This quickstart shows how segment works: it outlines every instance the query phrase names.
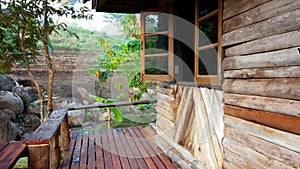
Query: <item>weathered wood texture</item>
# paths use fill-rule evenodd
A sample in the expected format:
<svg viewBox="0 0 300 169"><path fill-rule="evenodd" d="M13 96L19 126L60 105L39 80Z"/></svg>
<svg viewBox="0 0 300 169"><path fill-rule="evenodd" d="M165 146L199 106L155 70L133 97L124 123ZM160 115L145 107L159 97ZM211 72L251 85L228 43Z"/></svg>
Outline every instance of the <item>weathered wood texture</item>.
<svg viewBox="0 0 300 169"><path fill-rule="evenodd" d="M226 33L233 30L259 22L279 15L283 13L289 12L300 8L300 2L297 0L273 0L266 3L251 9L224 21L223 28L223 32ZM228 2L224 4L224 5L226 9L226 4L228 4ZM237 4L239 3L233 2Z"/></svg>
<svg viewBox="0 0 300 169"><path fill-rule="evenodd" d="M286 99L274 98L258 96L244 95L237 94L225 93L225 103L229 105L231 105L248 108L266 111L288 115L299 117L300 117L300 111L299 113L300 105L300 101Z"/></svg>
<svg viewBox="0 0 300 169"><path fill-rule="evenodd" d="M169 98L159 96L157 106L158 116L156 123L157 127L157 131L168 143L162 143L161 147L164 149L171 146L175 150L179 143L184 150L190 152L195 159L204 164L206 168L221 168L223 160L222 148L221 141L224 135L223 130L224 126L223 121L223 93L217 90L205 88L182 86L177 86L175 92L172 92L171 98ZM175 159L179 158L176 152L170 151L165 152ZM177 165L186 166L183 162ZM157 92L164 91L161 88ZM182 149L178 152L183 153ZM175 123L170 123L171 120Z"/></svg>
<svg viewBox="0 0 300 169"><path fill-rule="evenodd" d="M297 30L299 29L300 25L300 10L296 10L294 11L290 11L263 21L240 28L236 30L231 31L227 33L223 34L222 41L222 46L227 46L240 43L258 39L262 38L276 35ZM264 31L256 31L260 29ZM299 6L299 1L298 4Z"/></svg>
<svg viewBox="0 0 300 169"><path fill-rule="evenodd" d="M261 124L278 129L296 134L300 134L300 118L298 117L285 115L277 113L275 113L267 111L257 110L246 108L239 107L235 106L225 105L224 108L225 114L226 114L243 119Z"/></svg>
<svg viewBox="0 0 300 169"><path fill-rule="evenodd" d="M26 144L22 141L13 141L5 144L1 144L0 147L0 168L3 169L8 169L13 168L16 163L20 157L26 156L28 155L27 152Z"/></svg>
<svg viewBox="0 0 300 169"><path fill-rule="evenodd" d="M246 55L256 53L266 52L270 51L279 50L287 48L295 47L300 45L300 38L294 38L300 36L300 32L297 30L295 31L289 32L272 36L266 37L259 39L243 43L242 44L231 47L225 50L225 57L235 56L242 55Z"/></svg>
<svg viewBox="0 0 300 169"><path fill-rule="evenodd" d="M61 108L52 112L48 119L39 126L24 142L28 145L30 168L40 168L44 169L51 168L56 168L59 166L61 158L61 150L66 151L70 141L70 137L69 128L67 122L67 116L68 108ZM62 148L60 147L59 140L59 135L62 135Z"/></svg>
<svg viewBox="0 0 300 169"><path fill-rule="evenodd" d="M225 55L222 64L224 71L224 81L222 88L225 92L225 103L224 110L226 114L224 118L225 126L225 132L223 141L224 153L223 168L299 168L299 161L300 157L299 153L300 123L300 85L299 81L300 73L300 34L299 30L300 26L300 1L296 0L267 0L259 1L253 0L249 1L243 0L224 0L222 45L225 51Z"/></svg>
<svg viewBox="0 0 300 169"><path fill-rule="evenodd" d="M121 169L140 168L148 168L175 169L174 164L164 155L162 151L158 149L157 145L146 136L143 131L143 128L137 127L127 127L129 128L117 129L111 129L103 132L97 131L87 133L72 140L69 149L68 147L67 155L60 168L90 168L88 169L97 168Z"/></svg>
<svg viewBox="0 0 300 169"><path fill-rule="evenodd" d="M225 92L232 93L248 95L264 96L269 97L289 99L296 100L300 100L300 78L277 78L275 79L226 79L223 85L223 89Z"/></svg>

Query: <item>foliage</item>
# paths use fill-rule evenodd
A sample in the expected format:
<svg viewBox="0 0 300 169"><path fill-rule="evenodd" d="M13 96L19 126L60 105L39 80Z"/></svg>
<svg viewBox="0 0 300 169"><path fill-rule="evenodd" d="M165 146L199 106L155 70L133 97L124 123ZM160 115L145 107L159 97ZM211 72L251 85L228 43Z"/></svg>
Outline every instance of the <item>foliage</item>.
<svg viewBox="0 0 300 169"><path fill-rule="evenodd" d="M24 66L36 87L37 88L40 101L40 107L41 119L44 120L49 116L52 108L52 96L54 72L49 51L53 49L53 47L49 37L50 34L60 29L67 30L67 25L64 23L55 23L51 16L56 15L60 17L63 16L70 16L74 19L91 19L92 15L85 15L89 8L83 7L78 10L75 9L71 6L65 6L55 7L54 0L37 0L33 1L25 0L13 0L9 1L0 1L0 51L1 55L0 62L0 71L10 71L11 66L15 63L19 63ZM30 64L35 63L39 48L38 46L38 42L42 42L44 48L45 60L48 71L48 92L47 111L44 115L44 110L43 105L44 97L39 84L30 68Z"/></svg>
<svg viewBox="0 0 300 169"><path fill-rule="evenodd" d="M105 33L100 33L94 30L90 30L82 28L78 26L68 26L69 31L59 30L50 35L51 40L53 44L54 49L75 50L83 50L94 51L98 51L99 49L98 41L96 37L101 36L106 36Z"/></svg>
<svg viewBox="0 0 300 169"><path fill-rule="evenodd" d="M124 95L124 93L121 94L115 98L113 99L106 99L98 96L92 95L89 96L94 99L98 102L106 104L111 103L118 102ZM108 107L106 108L110 114L111 111L114 115L114 120L117 122L122 122L123 120L123 116L121 112L115 107ZM103 108L100 109L103 110Z"/></svg>

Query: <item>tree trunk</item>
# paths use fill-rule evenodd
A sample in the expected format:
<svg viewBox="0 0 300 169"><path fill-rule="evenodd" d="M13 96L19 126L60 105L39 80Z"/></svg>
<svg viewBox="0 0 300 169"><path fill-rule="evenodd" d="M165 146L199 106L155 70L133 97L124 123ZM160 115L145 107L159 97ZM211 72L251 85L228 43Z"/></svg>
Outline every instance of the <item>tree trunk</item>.
<svg viewBox="0 0 300 169"><path fill-rule="evenodd" d="M43 41L45 53L45 61L47 66L48 72L48 88L47 93L48 97L47 106L46 112L44 117L42 117L43 121L49 116L52 110L52 104L53 90L53 86L54 70L48 47L48 15L47 17L48 11L48 4L47 6L48 1L46 0L44 0L44 22L43 37Z"/></svg>

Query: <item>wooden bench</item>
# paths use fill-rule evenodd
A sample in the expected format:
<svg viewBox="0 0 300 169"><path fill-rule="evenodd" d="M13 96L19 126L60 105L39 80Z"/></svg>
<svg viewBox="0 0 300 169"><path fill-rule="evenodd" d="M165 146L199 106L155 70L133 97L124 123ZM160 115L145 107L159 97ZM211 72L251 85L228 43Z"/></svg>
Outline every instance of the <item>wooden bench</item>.
<svg viewBox="0 0 300 169"><path fill-rule="evenodd" d="M70 136L68 124L67 120L67 116L68 108L61 108L52 112L49 118L38 127L25 141L28 147L29 156L28 161L29 168L37 169L41 169L58 168L61 158L61 150L66 152L70 142ZM59 139L60 135L62 139L62 149L60 146Z"/></svg>
<svg viewBox="0 0 300 169"><path fill-rule="evenodd" d="M80 135L73 139L72 139L65 158L61 166L62 169L77 168L100 169L104 168L111 169L122 169L141 168L146 169L148 168L153 169L157 168L168 169L175 169L174 165L154 143L147 138L143 131L143 128L139 127L127 127L129 128L117 129L110 129L102 132L96 131L86 133L82 136Z"/></svg>
<svg viewBox="0 0 300 169"><path fill-rule="evenodd" d="M26 144L22 141L13 141L11 142L3 144L0 144L0 168L3 169L9 169L13 168L16 163L20 157L23 157L27 155L27 153Z"/></svg>

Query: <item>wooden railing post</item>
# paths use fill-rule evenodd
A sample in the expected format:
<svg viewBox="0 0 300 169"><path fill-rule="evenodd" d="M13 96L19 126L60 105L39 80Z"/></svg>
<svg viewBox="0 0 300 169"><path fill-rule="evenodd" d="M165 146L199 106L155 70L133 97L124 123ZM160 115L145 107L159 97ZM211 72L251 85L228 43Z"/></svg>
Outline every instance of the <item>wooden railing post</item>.
<svg viewBox="0 0 300 169"><path fill-rule="evenodd" d="M67 115L62 122L60 128L61 135L62 139L62 150L64 154L65 157L66 155L66 153L70 143L70 134L68 122Z"/></svg>

